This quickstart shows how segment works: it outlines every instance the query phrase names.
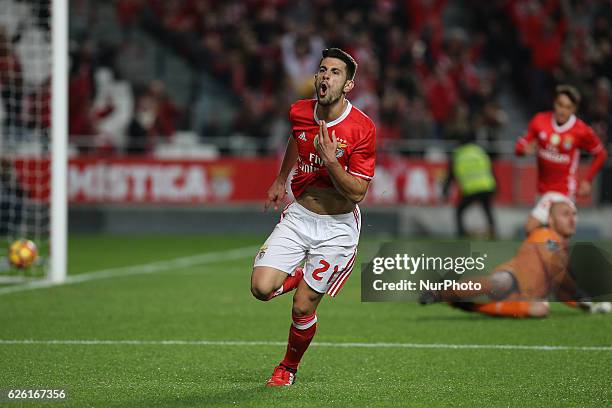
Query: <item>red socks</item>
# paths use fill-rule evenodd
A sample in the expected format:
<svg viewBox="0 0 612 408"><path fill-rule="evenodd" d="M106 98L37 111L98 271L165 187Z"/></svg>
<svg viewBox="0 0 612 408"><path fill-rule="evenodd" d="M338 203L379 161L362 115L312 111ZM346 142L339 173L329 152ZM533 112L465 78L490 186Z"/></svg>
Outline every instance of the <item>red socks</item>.
<svg viewBox="0 0 612 408"><path fill-rule="evenodd" d="M316 326L317 318L315 312L311 315L307 316L300 316L292 315L293 322L290 328L287 348L285 356L280 364L294 371L297 371L298 366L303 355L309 346L312 339L316 332ZM271 294L269 298L270 299L291 291L298 286L303 277L303 268L296 268L294 275L288 275L281 287Z"/></svg>
<svg viewBox="0 0 612 408"><path fill-rule="evenodd" d="M316 327L317 317L315 312L312 315L300 317L293 315L293 323L290 328L287 349L285 356L281 363L279 363L293 370L297 370L298 366L303 355L309 346L310 343L316 332Z"/></svg>
<svg viewBox="0 0 612 408"><path fill-rule="evenodd" d="M281 286L269 296L268 300L274 298L283 294L291 291L296 288L303 277L303 268L296 268L294 275L288 275L287 277Z"/></svg>

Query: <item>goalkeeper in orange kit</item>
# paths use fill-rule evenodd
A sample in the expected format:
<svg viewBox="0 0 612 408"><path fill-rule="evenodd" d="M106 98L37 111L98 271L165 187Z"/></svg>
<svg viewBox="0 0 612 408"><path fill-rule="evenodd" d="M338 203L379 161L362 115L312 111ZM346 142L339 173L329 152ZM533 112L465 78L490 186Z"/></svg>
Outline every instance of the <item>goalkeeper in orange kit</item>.
<svg viewBox="0 0 612 408"><path fill-rule="evenodd" d="M478 312L489 315L520 318L527 317L546 317L549 313L548 295L553 294L560 300L573 307L580 307L588 311L601 311L596 303L576 302L576 289L574 281L568 272L568 241L574 235L576 228L576 208L570 200L563 200L553 204L550 209L548 225L532 232L522 244L513 258L495 268L489 275L481 277L464 277L459 282L472 282L471 288L478 287L480 289L427 291L421 294L419 301L423 305L439 302L448 302L451 306L472 312ZM487 295L491 301L484 303L478 303L470 300Z"/></svg>

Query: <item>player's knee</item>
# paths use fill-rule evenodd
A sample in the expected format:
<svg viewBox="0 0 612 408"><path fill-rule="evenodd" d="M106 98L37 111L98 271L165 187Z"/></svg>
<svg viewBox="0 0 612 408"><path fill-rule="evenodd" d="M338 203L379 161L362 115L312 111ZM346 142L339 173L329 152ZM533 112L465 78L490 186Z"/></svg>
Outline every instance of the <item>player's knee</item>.
<svg viewBox="0 0 612 408"><path fill-rule="evenodd" d="M306 296L296 293L293 298L292 315L296 317L300 317L309 315L310 308L309 303Z"/></svg>
<svg viewBox="0 0 612 408"><path fill-rule="evenodd" d="M265 301L269 300L272 292L282 284L282 279L272 271L265 267L254 267L251 279L251 292L254 297L260 300Z"/></svg>
<svg viewBox="0 0 612 408"><path fill-rule="evenodd" d="M306 294L300 294L296 293L293 298L292 315L297 317L308 316L314 313L316 309L317 304L316 299L311 297Z"/></svg>
<svg viewBox="0 0 612 408"><path fill-rule="evenodd" d="M259 266L254 268L251 277L251 292L255 298L264 301L269 300L272 293L282 286L283 282L286 278L287 274L279 270L272 268Z"/></svg>
<svg viewBox="0 0 612 408"><path fill-rule="evenodd" d="M254 297L259 300L265 301L269 300L271 294L274 289L268 280L262 278L255 274L254 274L251 281L251 292Z"/></svg>
<svg viewBox="0 0 612 408"><path fill-rule="evenodd" d="M489 295L491 299L496 300L501 300L505 298L509 295L515 290L515 286L514 279L511 273L507 271L498 271L490 275L489 279L490 287L491 287Z"/></svg>
<svg viewBox="0 0 612 408"><path fill-rule="evenodd" d="M300 317L312 315L315 311L314 308L308 306L310 305L302 304L294 304L292 308L292 316L296 317Z"/></svg>
<svg viewBox="0 0 612 408"><path fill-rule="evenodd" d="M271 292L265 288L252 284L251 287L251 292L253 296L257 299L262 301L266 301L269 300L269 299Z"/></svg>
<svg viewBox="0 0 612 408"><path fill-rule="evenodd" d="M532 317L538 317L540 318L548 316L549 312L549 306L548 302L531 302L529 309L529 316Z"/></svg>

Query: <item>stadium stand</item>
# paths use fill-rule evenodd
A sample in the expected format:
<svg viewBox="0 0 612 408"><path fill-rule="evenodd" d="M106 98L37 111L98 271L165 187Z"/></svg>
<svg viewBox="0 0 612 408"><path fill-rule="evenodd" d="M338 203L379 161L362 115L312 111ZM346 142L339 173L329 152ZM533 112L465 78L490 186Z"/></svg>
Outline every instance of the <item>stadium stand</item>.
<svg viewBox="0 0 612 408"><path fill-rule="evenodd" d="M126 78L135 90L135 111L141 107L154 80L163 82L171 93L168 100L177 110L160 107L154 139L162 142L172 136L173 129L196 130L202 142L215 144L222 153L239 153L228 140L228 136L241 137L240 147L263 155L282 148L287 129L286 110L292 99L311 96L310 70L322 46L339 46L351 51L361 63L358 83L350 99L378 122L381 137L391 148L423 154L423 140L453 140L473 124L480 139L494 152L509 150L506 141L516 137L533 111L548 107L553 87L558 81L576 84L586 97L580 114L592 123L604 141L609 140L611 35L606 16L610 16L610 3L551 0L476 1L468 0L337 2L340 7L326 7L328 0L292 3L285 1L160 1L120 0L112 4L95 0L72 1L77 23L72 30L74 94L93 102L96 97L95 72L102 67L110 68L116 78ZM78 114L71 123L74 134L85 135L96 133L96 128L78 128ZM84 114L98 118L88 103L78 104ZM126 52L142 64L126 64ZM151 150L151 138L142 143L142 150Z"/></svg>

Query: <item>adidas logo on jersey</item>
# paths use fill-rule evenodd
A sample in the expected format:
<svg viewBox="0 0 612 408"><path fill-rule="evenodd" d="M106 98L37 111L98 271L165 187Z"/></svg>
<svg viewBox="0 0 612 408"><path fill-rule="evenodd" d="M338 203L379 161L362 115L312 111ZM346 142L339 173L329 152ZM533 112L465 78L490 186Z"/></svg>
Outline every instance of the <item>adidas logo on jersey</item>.
<svg viewBox="0 0 612 408"><path fill-rule="evenodd" d="M299 136L298 135L298 139L299 139L303 141L307 141L307 139L305 133L306 132L301 132Z"/></svg>

